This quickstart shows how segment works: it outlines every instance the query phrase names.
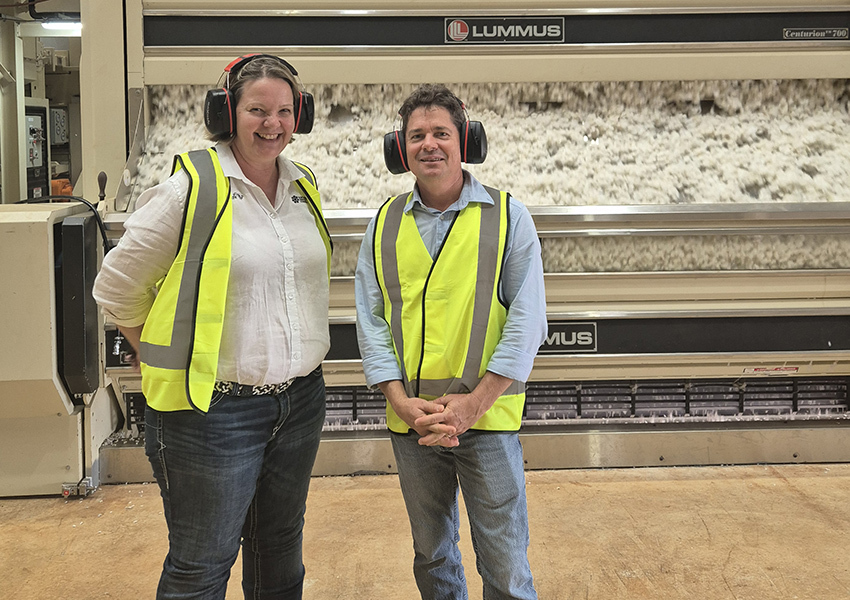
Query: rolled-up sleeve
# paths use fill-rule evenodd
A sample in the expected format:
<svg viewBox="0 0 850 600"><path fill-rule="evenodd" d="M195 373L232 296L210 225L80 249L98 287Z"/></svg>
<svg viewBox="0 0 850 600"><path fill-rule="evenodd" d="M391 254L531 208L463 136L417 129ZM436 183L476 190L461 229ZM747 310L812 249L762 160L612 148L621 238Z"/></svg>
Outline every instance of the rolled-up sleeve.
<svg viewBox="0 0 850 600"><path fill-rule="evenodd" d="M510 208L510 229L501 281L501 293L509 308L502 336L487 367L488 371L519 381L527 381L533 366L534 359L540 346L545 340L547 333L546 305L541 248L532 217L524 205L512 198Z"/></svg>
<svg viewBox="0 0 850 600"><path fill-rule="evenodd" d="M141 195L137 203L138 208L125 222L125 231L117 246L107 253L94 284L93 293L94 298L112 322L123 327L134 327L144 324L155 297L154 287L166 274L174 261L177 252L189 179L183 172L179 172L164 182L148 190Z"/></svg>

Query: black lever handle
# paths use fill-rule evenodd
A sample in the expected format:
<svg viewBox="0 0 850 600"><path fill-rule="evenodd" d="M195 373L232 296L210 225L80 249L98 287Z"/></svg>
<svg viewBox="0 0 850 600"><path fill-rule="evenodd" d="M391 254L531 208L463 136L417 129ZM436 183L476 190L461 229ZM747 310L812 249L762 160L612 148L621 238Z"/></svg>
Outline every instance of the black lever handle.
<svg viewBox="0 0 850 600"><path fill-rule="evenodd" d="M103 201L105 198L105 189L107 181L107 175L103 170L97 176L99 191L98 198L99 196L99 201Z"/></svg>

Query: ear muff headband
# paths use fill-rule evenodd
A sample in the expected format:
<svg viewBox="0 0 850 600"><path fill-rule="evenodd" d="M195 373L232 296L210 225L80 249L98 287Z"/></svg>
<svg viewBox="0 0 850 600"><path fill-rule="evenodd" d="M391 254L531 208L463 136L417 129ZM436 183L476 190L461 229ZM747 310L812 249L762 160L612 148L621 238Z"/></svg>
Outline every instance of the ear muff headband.
<svg viewBox="0 0 850 600"><path fill-rule="evenodd" d="M214 136L231 136L235 133L236 111L236 104L230 89L230 74L236 72L249 62L260 57L265 57L278 61L290 72L297 81L298 72L292 65L282 58L268 54L256 53L238 57L229 63L224 70L224 87L208 91L205 99L204 114L204 120L207 130ZM311 132L314 122L314 104L312 95L305 91L295 91L293 108L295 124L294 133L305 134Z"/></svg>

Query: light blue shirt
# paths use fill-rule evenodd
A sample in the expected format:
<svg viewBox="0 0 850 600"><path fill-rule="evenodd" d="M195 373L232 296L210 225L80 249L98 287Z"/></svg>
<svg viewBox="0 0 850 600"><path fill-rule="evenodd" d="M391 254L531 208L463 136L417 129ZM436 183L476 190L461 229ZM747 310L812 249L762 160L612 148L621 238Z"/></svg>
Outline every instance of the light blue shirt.
<svg viewBox="0 0 850 600"><path fill-rule="evenodd" d="M546 308L541 249L532 217L524 205L511 197L509 230L501 281L500 294L509 306L503 334L487 367L488 371L519 381L527 381L538 349L547 336ZM401 379L401 371L395 356L389 326L384 317L383 297L377 281L373 259L373 241L375 222L374 217L367 228L359 253L355 279L355 295L358 340L367 386L372 387L381 382ZM412 212L421 236L432 258L436 255L456 214L472 202L493 205L493 200L480 182L464 170L464 184L459 199L442 213L423 205L418 188L414 187L413 197L404 208L405 213Z"/></svg>

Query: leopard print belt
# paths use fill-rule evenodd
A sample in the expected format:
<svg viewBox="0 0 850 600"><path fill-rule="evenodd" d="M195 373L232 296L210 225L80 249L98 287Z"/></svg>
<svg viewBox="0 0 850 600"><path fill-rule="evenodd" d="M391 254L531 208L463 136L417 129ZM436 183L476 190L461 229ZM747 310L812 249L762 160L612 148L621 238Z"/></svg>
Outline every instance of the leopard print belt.
<svg viewBox="0 0 850 600"><path fill-rule="evenodd" d="M277 384L267 384L255 386L238 384L238 383L227 381L216 381L214 385L214 390L233 396L243 397L248 396L273 395L279 394L286 390L294 382L294 378L285 382Z"/></svg>

